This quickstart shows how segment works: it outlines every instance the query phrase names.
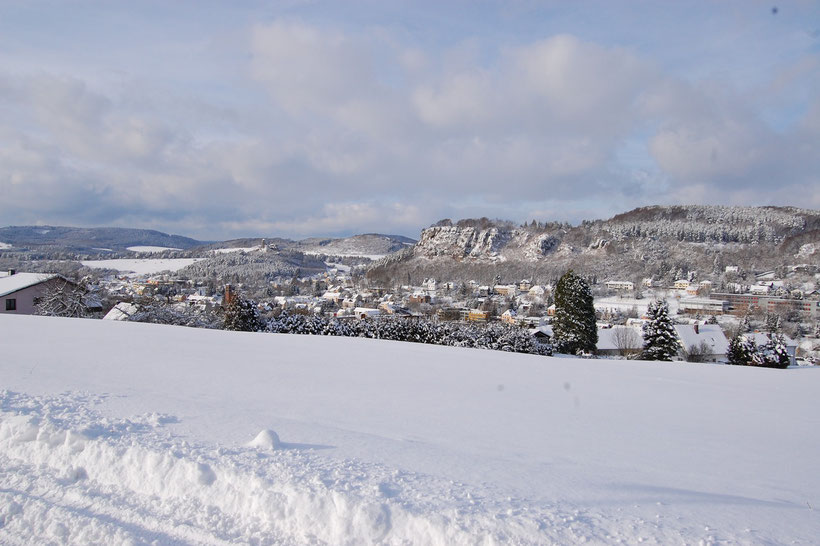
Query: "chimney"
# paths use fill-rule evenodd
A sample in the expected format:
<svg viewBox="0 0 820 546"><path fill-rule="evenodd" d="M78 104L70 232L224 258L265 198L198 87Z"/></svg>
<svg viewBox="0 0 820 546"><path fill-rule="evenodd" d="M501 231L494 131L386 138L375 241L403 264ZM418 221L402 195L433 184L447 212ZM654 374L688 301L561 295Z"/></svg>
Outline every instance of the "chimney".
<svg viewBox="0 0 820 546"><path fill-rule="evenodd" d="M697 334L699 334L699 326L696 322L694 325L694 332Z"/></svg>

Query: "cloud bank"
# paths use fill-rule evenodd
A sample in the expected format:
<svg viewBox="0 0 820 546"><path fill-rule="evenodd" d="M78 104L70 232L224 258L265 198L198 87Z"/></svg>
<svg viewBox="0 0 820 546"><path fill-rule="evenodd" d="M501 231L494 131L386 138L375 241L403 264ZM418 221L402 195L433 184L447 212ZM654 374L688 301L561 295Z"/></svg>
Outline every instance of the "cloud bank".
<svg viewBox="0 0 820 546"><path fill-rule="evenodd" d="M486 39L470 35L445 45L431 45L400 24L354 26L289 15L265 20L243 19L228 37L205 25L212 34L175 37L167 59L147 60L128 49L111 54L112 71L99 71L101 65L48 61L49 48L24 48L9 69L0 69L0 168L0 215L3 224L52 223L149 227L207 238L258 235L308 236L378 231L416 235L419 229L443 217L488 216L516 219L563 220L607 216L626 208L655 203L786 204L820 209L820 47L811 33L794 33L768 71L748 77L724 71L714 57L705 57L716 69L680 70L664 52L563 31L523 40ZM120 65L131 54L138 61Z"/></svg>

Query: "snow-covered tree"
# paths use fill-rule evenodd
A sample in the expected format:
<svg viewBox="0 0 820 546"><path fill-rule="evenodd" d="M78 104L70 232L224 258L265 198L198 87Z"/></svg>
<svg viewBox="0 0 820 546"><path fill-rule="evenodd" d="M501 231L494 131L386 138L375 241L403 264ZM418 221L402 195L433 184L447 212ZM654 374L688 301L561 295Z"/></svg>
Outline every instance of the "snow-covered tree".
<svg viewBox="0 0 820 546"><path fill-rule="evenodd" d="M730 340L727 354L728 364L733 365L748 365L751 359L752 347L747 338L742 335L737 335Z"/></svg>
<svg viewBox="0 0 820 546"><path fill-rule="evenodd" d="M45 288L35 301L35 314L45 316L74 317L88 317L89 313L85 301L87 290L84 285L72 282L64 278L58 277L46 283Z"/></svg>
<svg viewBox="0 0 820 546"><path fill-rule="evenodd" d="M243 298L239 296L235 296L228 304L225 309L224 329L236 331L260 331L264 328L264 324L259 314L256 302L252 300Z"/></svg>
<svg viewBox="0 0 820 546"><path fill-rule="evenodd" d="M668 305L665 300L657 300L649 304L647 314L648 322L644 324L643 330L644 336L644 344L641 358L645 360L656 360L671 361L673 357L677 356L680 347L674 329L672 321L669 316Z"/></svg>
<svg viewBox="0 0 820 546"><path fill-rule="evenodd" d="M785 368L789 366L790 360L783 336L775 335L759 346L751 336L743 335L738 335L731 340L727 351L728 363L734 365L743 365L776 368Z"/></svg>
<svg viewBox="0 0 820 546"><path fill-rule="evenodd" d="M576 275L570 270L559 279L555 289L555 317L553 321L554 342L558 351L568 353L595 352L598 338L593 298L588 284L584 279Z"/></svg>

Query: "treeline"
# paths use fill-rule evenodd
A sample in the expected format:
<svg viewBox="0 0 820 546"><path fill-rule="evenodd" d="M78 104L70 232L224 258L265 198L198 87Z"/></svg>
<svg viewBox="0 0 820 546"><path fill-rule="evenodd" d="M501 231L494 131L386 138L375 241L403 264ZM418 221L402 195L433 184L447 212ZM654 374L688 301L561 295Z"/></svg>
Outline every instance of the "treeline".
<svg viewBox="0 0 820 546"><path fill-rule="evenodd" d="M392 318L384 317L374 320L368 319L358 320L327 318L322 316L294 314L283 312L280 316L269 320L265 326L265 331L279 333L356 337L420 343L447 346L486 349L548 356L552 354L552 346L537 342L526 330L519 327L498 323L484 324L472 324L449 322L441 322L419 318Z"/></svg>

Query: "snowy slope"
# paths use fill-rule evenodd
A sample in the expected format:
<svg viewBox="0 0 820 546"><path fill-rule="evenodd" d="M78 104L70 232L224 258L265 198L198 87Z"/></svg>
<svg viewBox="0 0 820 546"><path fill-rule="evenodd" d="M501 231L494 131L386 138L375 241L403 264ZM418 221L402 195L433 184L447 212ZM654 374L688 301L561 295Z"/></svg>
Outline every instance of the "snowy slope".
<svg viewBox="0 0 820 546"><path fill-rule="evenodd" d="M177 271L192 264L202 260L202 258L125 258L123 259L93 260L85 260L80 263L87 267L101 269L112 269L117 271L130 273L130 276L137 276L154 274L164 271Z"/></svg>
<svg viewBox="0 0 820 546"><path fill-rule="evenodd" d="M122 543L427 543L696 543L813 543L820 534L820 471L818 369L769 370L695 364L566 359L360 339L237 333L106 321L0 316L3 357L0 361L0 517L0 543L87 542ZM277 449L246 445L265 430L275 431L283 444Z"/></svg>

